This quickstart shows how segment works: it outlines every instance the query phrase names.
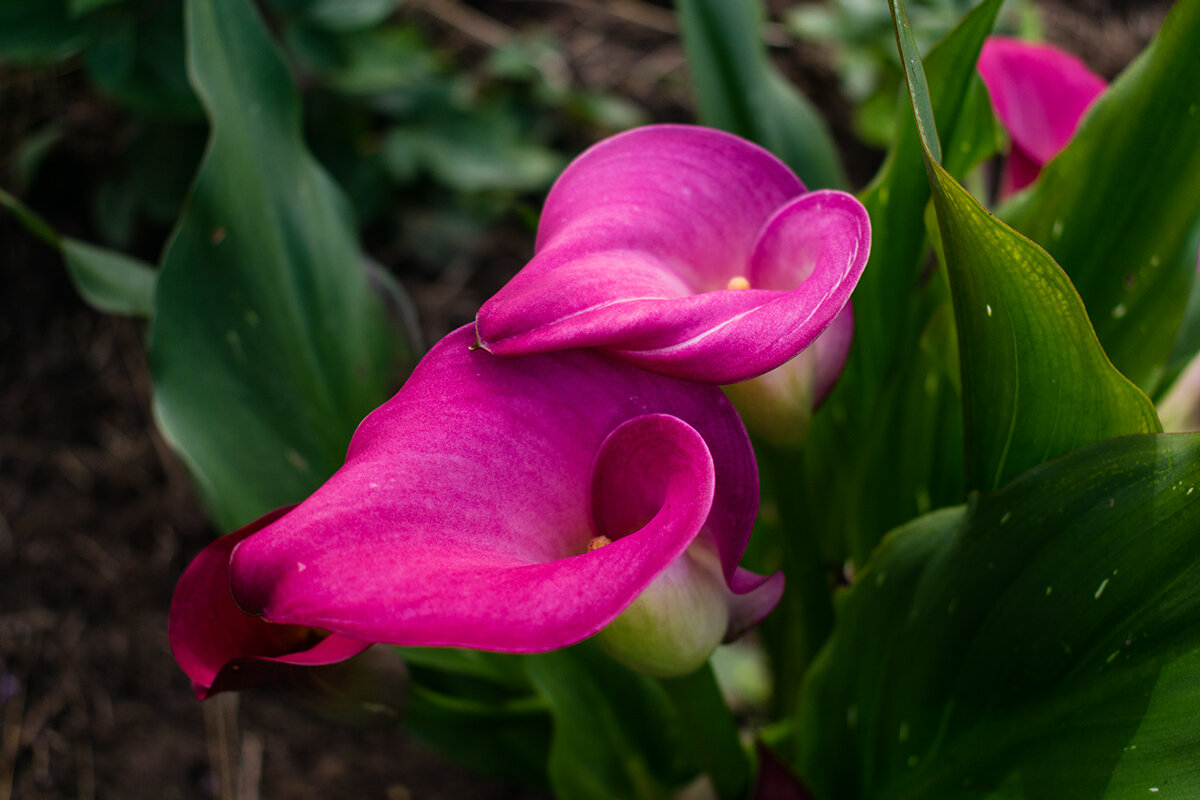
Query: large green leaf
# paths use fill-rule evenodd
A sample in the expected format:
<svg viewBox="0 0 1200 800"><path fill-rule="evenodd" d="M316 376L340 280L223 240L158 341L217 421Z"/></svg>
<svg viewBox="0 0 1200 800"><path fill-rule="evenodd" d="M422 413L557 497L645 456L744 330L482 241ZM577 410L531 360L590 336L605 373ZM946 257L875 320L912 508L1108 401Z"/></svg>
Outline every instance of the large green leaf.
<svg viewBox="0 0 1200 800"><path fill-rule="evenodd" d="M804 690L804 716L794 741L796 760L806 781L819 798L1057 798L1196 797L1200 792L1195 750L1200 737L1196 675L1200 656L1200 436L1158 434L1105 441L1033 469L999 492L979 497L968 506L935 512L891 533L839 602L837 632L814 666Z"/></svg>
<svg viewBox="0 0 1200 800"><path fill-rule="evenodd" d="M676 0L684 44L702 124L723 129L761 144L792 167L809 188L841 188L847 184L837 151L828 130L815 107L770 64L762 37L762 8L757 0Z"/></svg>
<svg viewBox="0 0 1200 800"><path fill-rule="evenodd" d="M370 271L357 243L345 200L306 150L300 132L300 101L286 69L252 6L239 0L194 0L186 6L190 73L213 125L209 146L177 231L166 251L156 294L150 353L156 391L155 408L160 426L191 468L205 500L223 528L242 524L273 507L302 499L341 464L349 438L360 419L394 390L411 355L401 329L392 317L391 285L379 271Z"/></svg>
<svg viewBox="0 0 1200 800"><path fill-rule="evenodd" d="M1085 309L1069 279L1045 251L989 214L939 163L940 151L933 130L929 91L901 0L891 0L909 93L922 141L955 309L962 383L967 488L988 490L1000 486L1032 466L1086 444L1122 435L1162 431L1152 403L1140 390L1112 366L1096 338Z"/></svg>
<svg viewBox="0 0 1200 800"><path fill-rule="evenodd" d="M1098 336L1115 365L1146 391L1153 391L1162 377L1197 268L1195 233L1200 223L1200 81L1195 58L1200 49L1200 0L1179 0L1165 21L1158 37L1094 105L1068 147L1044 169L1034 188L1002 213L1011 225L1043 246L1065 270L1086 303Z"/></svg>

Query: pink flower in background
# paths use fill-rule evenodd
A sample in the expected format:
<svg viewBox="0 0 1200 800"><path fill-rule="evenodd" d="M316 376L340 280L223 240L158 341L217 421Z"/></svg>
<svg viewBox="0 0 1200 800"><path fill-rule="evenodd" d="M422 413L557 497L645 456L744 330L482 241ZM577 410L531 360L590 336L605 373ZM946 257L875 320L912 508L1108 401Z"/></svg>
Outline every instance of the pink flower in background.
<svg viewBox="0 0 1200 800"><path fill-rule="evenodd" d="M599 347L628 363L665 375L716 384L739 382L771 371L807 348L845 308L868 257L870 235L868 214L853 196L837 191L808 192L782 162L760 147L726 133L698 127L665 125L636 129L598 143L570 164L548 195L539 227L535 257L504 287L480 308L476 328L480 346L500 356L520 356L572 348ZM836 363L818 368L817 385L827 387L840 370L846 348L831 347Z"/></svg>
<svg viewBox="0 0 1200 800"><path fill-rule="evenodd" d="M352 440L345 465L308 500L210 544L182 577L171 610L171 648L201 695L261 680L284 663L315 664L347 657L375 642L417 646L454 646L509 652L540 652L576 643L622 618L601 636L601 643L618 658L651 674L678 674L698 667L719 642L736 636L770 612L782 592L782 574L764 578L738 568L757 510L758 478L751 446L737 414L718 388L651 375L592 350L506 360L472 348L473 330L464 327L429 352L400 392L363 421Z"/></svg>
<svg viewBox="0 0 1200 800"><path fill-rule="evenodd" d="M1088 107L1108 87L1104 79L1092 72L1078 58L1048 45L1001 37L990 37L985 43L978 62L978 70L988 92L996 115L1012 140L1000 193L1002 197L1024 188L1036 178L1041 169L1063 149L1071 138Z"/></svg>

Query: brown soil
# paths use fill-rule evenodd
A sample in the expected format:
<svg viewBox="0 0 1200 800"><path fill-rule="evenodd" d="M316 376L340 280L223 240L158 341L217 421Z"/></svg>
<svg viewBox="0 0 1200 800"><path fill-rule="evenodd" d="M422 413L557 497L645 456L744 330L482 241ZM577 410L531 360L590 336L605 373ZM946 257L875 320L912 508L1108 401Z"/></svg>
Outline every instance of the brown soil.
<svg viewBox="0 0 1200 800"><path fill-rule="evenodd" d="M143 351L144 325L97 314L78 301L56 256L0 212L0 798L213 798L222 790L239 798L525 798L539 795L466 772L398 730L359 731L327 724L271 694L255 693L201 707L171 657L166 642L166 614L175 581L188 561L215 535L178 463L154 430L149 409L150 381ZM460 4L451 0L424 0L404 7L442 42L469 50L537 22L546 25L567 47L563 68L579 83L641 99L657 121L690 119L685 74L670 9L638 0ZM46 73L0 70L0 96L8 121L0 126L0 181L8 184L12 155L22 132L51 117L65 121L69 152L29 200L61 230L94 239L78 177L98 174L121 144L123 121L113 107L94 97L70 66ZM458 269L436 277L403 275L432 338L470 319L475 309L519 265L530 247L527 233L515 226L502 229ZM1083 55L1098 71L1111 76L1138 51L1157 26L1165 5L1045 3L1049 37ZM846 113L818 56L779 52L780 58L831 114L856 178L868 177L878 156L850 142ZM138 248L153 260L165 231L148 231Z"/></svg>

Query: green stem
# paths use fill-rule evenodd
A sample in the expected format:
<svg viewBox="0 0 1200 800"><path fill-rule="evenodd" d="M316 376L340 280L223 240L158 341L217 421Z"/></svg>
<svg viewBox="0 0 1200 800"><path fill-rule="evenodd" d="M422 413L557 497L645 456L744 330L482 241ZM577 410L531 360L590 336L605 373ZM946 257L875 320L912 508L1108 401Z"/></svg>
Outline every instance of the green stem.
<svg viewBox="0 0 1200 800"><path fill-rule="evenodd" d="M61 251L61 241L59 236L45 220L6 191L0 187L0 205L8 209L28 231L56 250Z"/></svg>
<svg viewBox="0 0 1200 800"><path fill-rule="evenodd" d="M819 533L811 523L814 515L806 506L801 484L803 475L801 454L777 448L762 442L756 442L756 450L779 511L779 534L783 570L787 583L779 608L768 619L769 629L776 641L772 652L777 708L789 714L796 708L805 671L831 632L833 624L833 609L830 577L822 551Z"/></svg>
<svg viewBox="0 0 1200 800"><path fill-rule="evenodd" d="M661 682L679 715L684 735L689 742L699 762L711 778L718 798L722 800L741 800L748 795L751 777L750 760L740 741L738 731L730 710L723 697L710 664L707 663L698 670L681 678L663 679Z"/></svg>

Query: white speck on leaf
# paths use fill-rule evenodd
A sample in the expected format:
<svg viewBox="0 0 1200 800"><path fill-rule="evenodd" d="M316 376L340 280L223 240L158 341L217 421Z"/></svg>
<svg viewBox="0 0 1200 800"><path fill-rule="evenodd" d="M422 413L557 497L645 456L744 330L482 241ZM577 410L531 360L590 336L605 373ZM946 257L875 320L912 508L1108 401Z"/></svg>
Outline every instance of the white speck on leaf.
<svg viewBox="0 0 1200 800"><path fill-rule="evenodd" d="M1101 583L1098 588L1094 594L1094 598L1098 600L1101 596L1105 590L1109 582L1109 578L1105 578Z"/></svg>

